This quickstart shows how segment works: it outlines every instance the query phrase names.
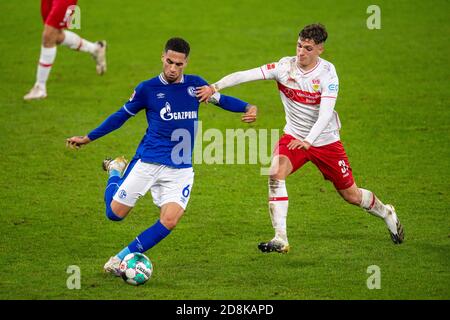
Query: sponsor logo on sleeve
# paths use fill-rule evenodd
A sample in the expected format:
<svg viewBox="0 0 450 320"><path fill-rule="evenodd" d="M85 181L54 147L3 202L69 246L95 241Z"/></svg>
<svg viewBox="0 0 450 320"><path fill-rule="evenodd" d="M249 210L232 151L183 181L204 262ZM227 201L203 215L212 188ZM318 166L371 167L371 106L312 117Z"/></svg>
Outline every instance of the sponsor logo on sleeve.
<svg viewBox="0 0 450 320"><path fill-rule="evenodd" d="M338 92L338 84L329 84L328 89L330 92Z"/></svg>

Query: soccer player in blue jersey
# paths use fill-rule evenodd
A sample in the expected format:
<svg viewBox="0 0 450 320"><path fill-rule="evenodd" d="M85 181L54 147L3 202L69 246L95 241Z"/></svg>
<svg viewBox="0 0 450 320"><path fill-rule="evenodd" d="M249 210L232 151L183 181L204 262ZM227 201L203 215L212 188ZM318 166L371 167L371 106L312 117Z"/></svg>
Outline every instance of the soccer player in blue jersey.
<svg viewBox="0 0 450 320"><path fill-rule="evenodd" d="M196 96L195 88L208 84L205 80L196 75L185 75L183 71L187 65L190 48L188 43L180 38L173 38L168 40L162 55L163 71L160 75L139 84L129 100L115 113L110 116L98 127L85 136L77 136L67 139L67 146L74 148L78 148L95 140L119 128L130 118L142 110L146 112L148 128L130 164L122 157L113 160L107 158L103 163L104 169L110 174L105 191L106 216L113 221L122 221L135 205L138 199L143 196L150 190L155 204L160 208L160 217L155 224L141 233L127 246L108 261L104 267L105 271L120 276L119 264L126 255L133 252L145 252L165 238L177 224L184 213L190 197L195 173L192 168L192 153L195 136L195 126L198 119L199 100ZM256 120L257 107L232 97L218 94L210 98L211 102L228 111L244 113L241 120L248 123Z"/></svg>

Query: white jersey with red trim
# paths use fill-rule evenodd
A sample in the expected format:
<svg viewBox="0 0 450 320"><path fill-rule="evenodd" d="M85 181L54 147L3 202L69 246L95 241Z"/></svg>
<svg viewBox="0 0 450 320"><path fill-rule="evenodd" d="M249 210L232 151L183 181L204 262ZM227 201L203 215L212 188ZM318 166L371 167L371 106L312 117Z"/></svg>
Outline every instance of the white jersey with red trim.
<svg viewBox="0 0 450 320"><path fill-rule="evenodd" d="M283 103L286 115L286 124L284 128L284 132L293 136L298 139L305 139L318 119L322 100L327 99L332 99L336 100L339 86L338 79L334 65L320 57L315 67L307 72L302 71L297 65L297 58L295 57L285 57L281 59L276 63L271 63L260 67L262 73L265 79L273 79L277 81L281 99ZM329 144L340 140L339 131L341 125L337 112L333 110L333 115L325 128L313 142L312 146L320 146Z"/></svg>

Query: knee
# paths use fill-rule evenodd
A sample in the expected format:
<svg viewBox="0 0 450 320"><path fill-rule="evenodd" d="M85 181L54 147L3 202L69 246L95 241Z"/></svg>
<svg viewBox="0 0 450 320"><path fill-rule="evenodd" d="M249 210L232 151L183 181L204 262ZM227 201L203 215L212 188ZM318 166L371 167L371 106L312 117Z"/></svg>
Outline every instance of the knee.
<svg viewBox="0 0 450 320"><path fill-rule="evenodd" d="M51 30L45 29L42 35L42 43L44 47L49 48L54 47L57 43L58 38L56 33Z"/></svg>
<svg viewBox="0 0 450 320"><path fill-rule="evenodd" d="M121 217L115 213L114 212L109 205L108 207L107 205L106 211L106 215L109 220L114 221L122 221L123 219L123 217Z"/></svg>
<svg viewBox="0 0 450 320"><path fill-rule="evenodd" d="M274 172L270 174L269 179L269 183L273 181L282 180L286 179L285 178L280 172Z"/></svg>
<svg viewBox="0 0 450 320"><path fill-rule="evenodd" d="M120 205L121 204L118 204L114 201L113 201L108 205L106 207L106 215L109 220L114 221L122 221L126 216L128 212L128 210L123 210Z"/></svg>
<svg viewBox="0 0 450 320"><path fill-rule="evenodd" d="M283 167L279 166L272 166L269 176L269 183L270 181L285 180L286 178L285 170Z"/></svg>
<svg viewBox="0 0 450 320"><path fill-rule="evenodd" d="M289 176L292 171L292 165L290 161L287 157L283 156L279 156L281 157L275 157L272 161L271 167L270 169L269 176L270 180L284 180Z"/></svg>
<svg viewBox="0 0 450 320"><path fill-rule="evenodd" d="M361 195L360 193L356 192L352 193L343 195L344 200L350 204L355 205L360 205L362 200Z"/></svg>
<svg viewBox="0 0 450 320"><path fill-rule="evenodd" d="M166 216L163 217L161 217L160 220L161 224L163 224L167 229L171 230L175 228L179 220L174 217Z"/></svg>
<svg viewBox="0 0 450 320"><path fill-rule="evenodd" d="M285 168L284 167L282 168L278 168L274 170L271 170L270 174L269 175L269 182L273 181L286 180L287 176L289 175L289 171Z"/></svg>

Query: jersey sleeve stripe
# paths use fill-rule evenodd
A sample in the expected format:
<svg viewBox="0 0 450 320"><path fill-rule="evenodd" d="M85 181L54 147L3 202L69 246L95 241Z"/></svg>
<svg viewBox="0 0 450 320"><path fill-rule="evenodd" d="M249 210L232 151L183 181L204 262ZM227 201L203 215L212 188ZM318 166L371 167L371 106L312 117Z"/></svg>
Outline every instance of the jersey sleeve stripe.
<svg viewBox="0 0 450 320"><path fill-rule="evenodd" d="M337 99L337 97L329 96L321 96L321 98L326 98Z"/></svg>
<svg viewBox="0 0 450 320"><path fill-rule="evenodd" d="M125 111L129 114L133 116L135 116L135 114L131 112L127 109L125 105L123 107Z"/></svg>

